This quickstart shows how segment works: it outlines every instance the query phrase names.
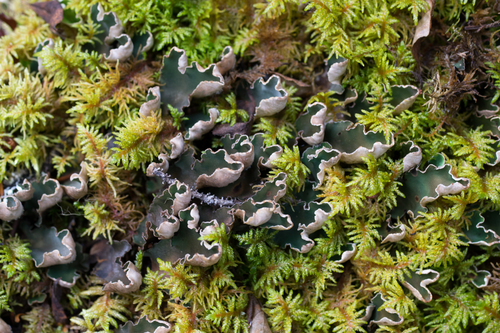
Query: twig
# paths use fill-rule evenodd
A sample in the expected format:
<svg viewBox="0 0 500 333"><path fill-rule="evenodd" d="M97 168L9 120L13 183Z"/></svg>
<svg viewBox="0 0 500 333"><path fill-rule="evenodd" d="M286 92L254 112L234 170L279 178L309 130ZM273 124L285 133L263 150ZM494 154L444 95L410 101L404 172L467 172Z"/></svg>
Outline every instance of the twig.
<svg viewBox="0 0 500 333"><path fill-rule="evenodd" d="M240 202L234 199L221 197L220 198L215 195L209 193L205 193L199 192L194 186L190 187L191 192L191 196L198 199L204 203L208 205L216 205L220 207L230 207ZM161 178L162 179L162 183L166 184L171 185L175 183L176 179L173 178L168 174L161 171L159 167L153 170L153 174Z"/></svg>
<svg viewBox="0 0 500 333"><path fill-rule="evenodd" d="M487 29L491 28L498 27L500 26L500 21L499 21L483 25L467 26L466 25L465 30L476 30L476 32L480 32L483 29Z"/></svg>

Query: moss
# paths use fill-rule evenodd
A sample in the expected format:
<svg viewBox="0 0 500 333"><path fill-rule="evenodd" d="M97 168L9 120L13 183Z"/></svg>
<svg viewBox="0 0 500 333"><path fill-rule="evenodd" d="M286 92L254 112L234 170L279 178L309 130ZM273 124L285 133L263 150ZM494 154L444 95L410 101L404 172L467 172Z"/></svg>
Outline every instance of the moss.
<svg viewBox="0 0 500 333"><path fill-rule="evenodd" d="M0 330L9 325L16 332L137 332L152 326L179 332L415 332L497 332L500 326L498 246L500 242L499 103L498 5L490 1L428 0L229 0L134 1L96 0L65 0L51 19L38 15L26 1L13 0L0 6L0 215ZM60 256L61 243L78 254L52 268L37 267L32 257ZM429 33L414 43L414 37L426 29L424 15L431 10ZM73 244L63 244L61 235L69 235ZM225 151L211 151L212 145Z"/></svg>

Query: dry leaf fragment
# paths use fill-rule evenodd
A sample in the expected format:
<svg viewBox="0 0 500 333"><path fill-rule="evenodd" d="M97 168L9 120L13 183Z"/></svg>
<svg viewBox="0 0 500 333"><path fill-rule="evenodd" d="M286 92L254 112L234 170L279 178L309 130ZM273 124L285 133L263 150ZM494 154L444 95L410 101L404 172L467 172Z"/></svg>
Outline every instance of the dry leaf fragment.
<svg viewBox="0 0 500 333"><path fill-rule="evenodd" d="M62 289L62 288L57 282L52 285L51 296L51 302L52 314L57 323L66 323L67 321L67 317L65 313L64 309L60 302L63 296Z"/></svg>
<svg viewBox="0 0 500 333"><path fill-rule="evenodd" d="M10 326L6 322L1 319L0 320L0 332L3 333L12 333L12 330Z"/></svg>
<svg viewBox="0 0 500 333"><path fill-rule="evenodd" d="M249 325L249 333L270 333L272 332L267 321L265 314L261 308L258 300L253 296L249 296L249 304L247 309L247 313Z"/></svg>
<svg viewBox="0 0 500 333"><path fill-rule="evenodd" d="M420 46L422 39L429 36L431 28L432 14L435 4L435 0L425 0L429 6L428 10L422 17L419 21L416 28L412 46L412 55L417 61L419 57L418 54L418 50Z"/></svg>
<svg viewBox="0 0 500 333"><path fill-rule="evenodd" d="M39 2L30 4L31 9L46 22L49 23L50 27L53 32L57 31L56 25L63 21L63 9L59 1L55 0L54 1L44 2Z"/></svg>

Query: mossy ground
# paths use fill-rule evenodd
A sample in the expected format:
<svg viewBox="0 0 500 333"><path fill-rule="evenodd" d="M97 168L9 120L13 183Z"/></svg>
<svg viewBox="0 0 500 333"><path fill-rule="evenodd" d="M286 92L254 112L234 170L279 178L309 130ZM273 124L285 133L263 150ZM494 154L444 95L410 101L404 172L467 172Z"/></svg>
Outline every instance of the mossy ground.
<svg viewBox="0 0 500 333"><path fill-rule="evenodd" d="M80 276L70 289L49 278L48 268L36 267L28 227L37 223L37 214L2 222L0 243L0 317L15 332L111 332L144 316L170 322L174 332L247 332L260 304L272 332L500 332L500 273L497 229L500 222L500 173L495 158L499 150L498 101L500 94L499 5L496 1L462 0L269 0L102 0L103 10L115 12L130 38L151 31L155 42L151 50L117 62L106 62L102 53L103 34L89 13L98 0L63 0L62 21L29 5L35 1L14 0L0 4L0 195L7 195L26 178L32 183L46 174L63 184L84 162L88 175L89 193L78 201L66 197L43 213L43 226L68 231L82 251L74 267ZM280 203L293 207L314 176L299 157L308 147L296 131L297 118L314 102L325 103L328 120L350 120L378 133L388 142L394 139L394 147L378 158L370 156L354 164L340 162L327 168L316 201L329 202L334 210L320 231L313 234L315 244L307 254L280 247L274 238L279 231L247 226L238 220L231 229L221 226L203 239L222 245L222 257L213 266L201 267L184 263L154 262L144 254L159 241L151 234L146 242L137 241L143 219L162 185L146 176L146 167L172 148L171 141L179 133L185 134L188 121L216 106L220 111L219 126L228 124L247 134L263 133L263 146L281 145L284 152L256 186L282 172L287 174L287 192ZM174 46L185 50L188 61L196 61L204 68L220 60L224 48L231 45L236 55L236 66L225 74L221 93L191 100L190 106L140 117L139 108L147 101L148 89L161 84L162 57ZM417 187L406 189L416 171L403 173L403 143L411 141L422 150L421 171L440 156L451 176L468 184L460 193L440 197L410 215L402 197ZM96 274L98 256L90 253L93 245L128 241L131 249L119 259L133 262L142 276L142 286L131 294L102 290L107 281ZM266 79L278 76L288 96L285 109L272 116L257 118L239 91L261 77ZM347 69L340 82L344 89L353 89L367 100L352 107L344 107L344 96L331 89L324 59L347 58ZM420 94L410 108L396 114L394 86L413 85ZM214 130L200 140L185 142L200 156L203 151L224 145ZM419 22L427 12L432 11L430 34L412 47ZM365 316L374 295L383 296L375 315ZM357 252L347 261L340 264L338 257L353 243ZM393 227L405 231L399 240L382 242ZM428 285L415 272L440 275ZM54 47L37 50L37 45L50 37ZM480 213L492 231L480 233ZM219 132L231 132L227 127L219 127ZM482 241L471 241L472 232Z"/></svg>

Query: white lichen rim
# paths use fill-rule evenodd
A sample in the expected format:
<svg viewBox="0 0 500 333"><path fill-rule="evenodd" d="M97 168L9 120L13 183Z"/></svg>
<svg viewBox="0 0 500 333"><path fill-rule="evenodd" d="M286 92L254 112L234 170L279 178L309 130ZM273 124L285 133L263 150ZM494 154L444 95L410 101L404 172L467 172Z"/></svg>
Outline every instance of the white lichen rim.
<svg viewBox="0 0 500 333"><path fill-rule="evenodd" d="M23 206L21 202L17 197L12 195L13 196L7 196L0 198L0 220L6 221L10 221L15 220L21 217L24 211ZM9 206L8 203L9 200L11 200L14 202L14 206Z"/></svg>
<svg viewBox="0 0 500 333"><path fill-rule="evenodd" d="M276 188L277 187L283 187L277 191L277 192L271 200L255 201L254 202L253 197L250 198L254 204L269 202L277 203L286 193L287 186L286 184L287 174L283 172L280 172L280 173L270 180L266 181L265 185L271 183L275 183ZM285 177L282 179L276 179L279 177Z"/></svg>
<svg viewBox="0 0 500 333"><path fill-rule="evenodd" d="M69 288L73 287L76 283L79 277L80 279L80 274L76 273L75 274L72 278L72 282L63 281L61 278L57 278L51 277L48 273L47 276L56 283L65 288Z"/></svg>
<svg viewBox="0 0 500 333"><path fill-rule="evenodd" d="M433 197L431 196L424 196L420 201L421 207L426 208L425 206L429 203L434 201L443 196L457 194L464 190L468 189L470 185L470 180L467 178L456 178L451 172L451 167L449 172L449 174L455 182L449 185L438 184L434 191L438 195ZM427 172L430 167L435 167L437 171L451 165L447 164L443 164L442 166L438 167L430 163L423 172L417 168L416 171L423 174ZM463 185L458 181L463 181L467 182L467 185ZM412 210L407 212L414 218Z"/></svg>
<svg viewBox="0 0 500 333"><path fill-rule="evenodd" d="M294 226L293 222L288 214L285 214L281 212L281 207L278 205L275 206L274 214L276 214L280 215L280 217L286 220L288 225L286 226L277 225L268 227L269 229L276 230L281 230L281 231L285 230L289 230Z"/></svg>
<svg viewBox="0 0 500 333"><path fill-rule="evenodd" d="M220 73L223 75L233 69L236 63L236 57L233 50L231 46L226 46L223 50L223 52L222 57L220 61L216 63L216 65Z"/></svg>
<svg viewBox="0 0 500 333"><path fill-rule="evenodd" d="M299 135L308 145L313 146L322 143L324 140L326 115L327 109L326 105L320 102L315 102L307 106L307 113L310 106L318 105L322 107L315 115L311 116L310 123L311 125L320 127L319 131L315 132L312 136L303 136L302 130Z"/></svg>
<svg viewBox="0 0 500 333"><path fill-rule="evenodd" d="M284 244L286 248L286 246L288 246L292 249L298 252L302 253L306 253L308 252L314 247L315 243L312 239L309 238L309 233L305 230L304 230L302 226L300 226L296 229L300 232L301 239L307 243L303 245L299 248L293 247L291 243L288 242ZM284 214L282 215L289 216L285 214Z"/></svg>
<svg viewBox="0 0 500 333"><path fill-rule="evenodd" d="M75 242L69 230L67 229L63 229L56 234L58 237L62 232L66 232L66 235L62 238L61 243L69 250L69 254L63 257L58 249L48 252L43 253L43 258L41 263L37 264L35 260L35 265L37 268L48 267L56 265L65 264L73 262L76 258ZM55 226L50 229L56 230Z"/></svg>
<svg viewBox="0 0 500 333"><path fill-rule="evenodd" d="M311 239L309 237L310 234L320 229L326 220L328 219L329 213L328 214L321 209L318 209L315 213L315 221L307 226L301 223L300 222L297 229L300 233L301 239L308 243L302 245L300 249L295 248L289 243L285 243L285 247L287 244L291 248L301 253L306 253L310 251L315 244L315 242ZM330 205L331 208L331 204Z"/></svg>
<svg viewBox="0 0 500 333"><path fill-rule="evenodd" d="M495 152L495 158L493 162L484 163L487 165L492 166L496 166L500 161L500 150ZM475 170L476 172L479 170Z"/></svg>
<svg viewBox="0 0 500 333"><path fill-rule="evenodd" d="M386 317L384 317L377 321L373 320L372 319L371 323L381 325L389 326L393 326L401 324L404 320L402 316L393 309L389 308L388 308L383 309L387 312L391 314L395 314L399 317L398 321L393 321ZM385 302L386 300L381 293L381 299ZM374 305L371 311L375 310L375 306ZM376 295L375 295L372 299L376 297ZM371 318L371 314L370 312L370 316Z"/></svg>
<svg viewBox="0 0 500 333"><path fill-rule="evenodd" d="M306 253L310 251L313 247L315 244L315 242L311 239L309 237L309 232L308 234L305 230L301 230L300 226L298 229L298 230L302 232L300 234L303 241L308 242L299 249L293 248L290 243L285 244L288 245L293 249L301 253Z"/></svg>
<svg viewBox="0 0 500 333"><path fill-rule="evenodd" d="M108 36L105 37L104 42L108 45L110 45L118 39L124 37L128 40L124 44L115 49L111 49L109 56L104 56L105 59L110 62L123 61L130 57L133 51L133 43L131 39L128 35L122 33L124 29L121 21L118 17L115 12L104 12L102 5L98 3L98 9L97 20L100 21L104 20L104 15L113 15L115 21L115 25L111 26L108 32Z"/></svg>
<svg viewBox="0 0 500 333"><path fill-rule="evenodd" d="M218 69L218 68L215 64L213 67L212 75L219 78L221 81L201 81L190 95L190 97L195 98L201 98L213 95L213 94L217 94L221 92L224 85L224 80ZM210 68L204 69L198 64L196 63L197 68L200 72L204 72Z"/></svg>
<svg viewBox="0 0 500 333"><path fill-rule="evenodd" d="M86 164L83 162L80 163L81 169L79 173L73 173L70 177L70 181L74 181L76 179L81 183L79 188L69 185L70 186L65 185L61 185L65 193L72 199L77 200L81 198L86 195L88 191L88 188L87 179L88 181Z"/></svg>
<svg viewBox="0 0 500 333"><path fill-rule="evenodd" d="M149 100L142 104L139 110L139 114L143 116L148 117L150 116L152 112L159 109L161 105L161 97L160 88L159 86L155 86L148 89L148 95L150 95L154 96L154 98L150 100Z"/></svg>
<svg viewBox="0 0 500 333"><path fill-rule="evenodd" d="M403 172L406 172L418 166L420 163L422 159L422 152L420 147L416 145L415 145L413 141L408 141L401 144L403 144L411 143L410 151L403 159ZM418 151L412 151L415 147Z"/></svg>
<svg viewBox="0 0 500 333"><path fill-rule="evenodd" d="M399 232L391 233L390 233L381 241L381 245L382 244L389 242L397 242L405 238L406 232L405 226L403 224L399 224L398 226L392 227L388 226L392 229L399 229Z"/></svg>
<svg viewBox="0 0 500 333"><path fill-rule="evenodd" d="M383 155L389 149L394 146L395 142L393 133L391 133L391 138L390 143L374 142L372 148L358 147L354 152L350 153L341 152L341 156L340 161L349 164L364 163L362 158L366 158L370 155L374 156L376 159ZM348 127L347 132L357 127L358 126L362 126L363 130L363 134L366 135L369 133L377 133L371 130L366 133L364 124L357 123L353 126Z"/></svg>
<svg viewBox="0 0 500 333"><path fill-rule="evenodd" d="M252 215L247 217L245 210L238 208L233 208L229 213L241 219L243 223L251 226L256 227L268 222L274 213L279 214L283 218L287 219L288 223L288 227L281 226L277 225L269 228L276 230L289 230L293 225L293 223L288 215L282 213L280 207L277 203L286 193L286 182L287 174L281 172L273 178L274 179L266 183L271 183L275 181L275 186L284 188L277 191L276 195L271 200L255 201L254 202L253 197L249 198L253 206L259 205L270 204L272 207L262 207L257 209ZM284 175L284 180L275 180L276 178Z"/></svg>
<svg viewBox="0 0 500 333"><path fill-rule="evenodd" d="M184 150L185 145L184 140L182 133L179 132L175 137L170 140L171 150L171 152L169 158L171 159L175 159L181 155Z"/></svg>
<svg viewBox="0 0 500 333"><path fill-rule="evenodd" d="M281 156L283 152L283 148L281 146L277 145L269 146L271 147L276 147L276 146L280 149L269 156L267 160L266 161L264 157L259 157L258 164L259 166L263 166L270 169L274 167L273 161L280 157Z"/></svg>
<svg viewBox="0 0 500 333"><path fill-rule="evenodd" d="M146 42L146 45L139 49L138 52L139 54L145 52L149 51L154 45L154 39L153 34L149 31L146 32L149 34L149 35Z"/></svg>
<svg viewBox="0 0 500 333"><path fill-rule="evenodd" d="M425 279L420 282L420 287L421 287L430 295L430 299L426 300L420 292L413 286L406 281L402 284L409 289L416 298L423 302L427 303L431 301L432 301L433 297L432 293L430 291L426 286L438 280L440 276L439 272L435 271L431 269L426 269L419 272L414 272L419 275L432 273L437 275L433 279L429 278Z"/></svg>
<svg viewBox="0 0 500 333"><path fill-rule="evenodd" d="M190 214L191 218L184 222L188 223L187 224L189 229L196 230L198 230L198 226L200 219L198 206L194 203L193 202L190 206L182 210L183 212L188 211ZM184 221L180 216L179 214L179 218Z"/></svg>
<svg viewBox="0 0 500 333"><path fill-rule="evenodd" d="M468 240L468 244L478 245L487 246L491 246L496 244L500 244L500 235L498 235L495 231L491 229L487 229L486 227L482 225L485 221L485 219L481 213L479 211L478 215L482 218L482 222L477 223L476 228L479 229L483 229L484 233L487 234L491 232L496 240L489 243L483 240L474 242Z"/></svg>
<svg viewBox="0 0 500 333"><path fill-rule="evenodd" d="M255 156L254 155L254 147L247 135L242 135L236 140L232 143L231 148L234 149L236 145L244 146L248 146L248 151L230 153L229 156L235 161L243 163L245 169L249 168L253 164Z"/></svg>
<svg viewBox="0 0 500 333"><path fill-rule="evenodd" d="M416 87L412 85L396 85L391 87L410 88L411 88L417 91L416 94L413 95L405 99L398 104L394 109L393 114L395 115L399 115L404 111L410 108L414 103L420 93L420 90Z"/></svg>
<svg viewBox="0 0 500 333"><path fill-rule="evenodd" d="M115 25L114 25L109 28L109 32L107 38L115 39L121 35L122 35L124 29L121 21L118 17L115 12L105 12L101 4L97 2L97 7L98 11L97 18L98 21L102 21L104 19L104 15L109 15L109 14L113 15L115 21ZM108 42L105 38L105 42L109 43L113 43L112 42Z"/></svg>
<svg viewBox="0 0 500 333"><path fill-rule="evenodd" d="M358 99L358 93L356 89L352 89L353 92L354 90L354 95L350 97L346 97L343 104L345 108L348 104L350 104L354 102Z"/></svg>
<svg viewBox="0 0 500 333"><path fill-rule="evenodd" d="M201 139L203 135L211 131L215 125L215 123L219 116L219 111L215 108L210 108L208 111L211 118L207 121L201 120L197 122L191 127L187 131L185 136L185 140L192 141L196 140Z"/></svg>
<svg viewBox="0 0 500 333"><path fill-rule="evenodd" d="M349 60L344 58L346 60L339 62L335 63L331 65L327 72L328 80L331 84L341 85L341 80L346 71ZM326 63L329 60L325 60Z"/></svg>
<svg viewBox="0 0 500 333"><path fill-rule="evenodd" d="M21 186L27 186L28 188L29 189L24 189L22 188L15 193L13 195L21 201L25 201L30 200L33 196L35 190L31 183L26 179L25 178ZM17 188L19 189L20 187L18 186Z"/></svg>
<svg viewBox="0 0 500 333"><path fill-rule="evenodd" d="M151 324L155 322L160 323L158 324L165 325L162 327L157 327L154 332L150 331L146 331L142 333L169 333L172 327L170 323L169 322L157 319L150 320L147 316L143 316L138 319L136 323L132 321L127 321L121 328L125 327L127 325L131 325L134 327L138 325L140 321L144 319L145 320L149 323Z"/></svg>
<svg viewBox="0 0 500 333"><path fill-rule="evenodd" d="M484 117L487 119L498 119L498 112L500 109L497 104L491 104L496 107L496 110L478 110L476 111L479 117Z"/></svg>
<svg viewBox="0 0 500 333"><path fill-rule="evenodd" d="M185 192L181 193L177 192L175 192L174 197L175 197L172 205L171 208L174 215L177 215L179 211L183 210L188 207L192 197L191 190L188 185L177 180L176 180L174 184L170 186L175 185L177 189L181 189L181 187L185 187ZM170 191L170 187L169 188L169 193L171 193Z"/></svg>
<svg viewBox="0 0 500 333"><path fill-rule="evenodd" d="M210 244L205 241L201 241L201 245L205 247L207 250L211 250L212 248L217 247L217 253L212 254L208 257L202 254L196 253L192 255L188 253L182 258L178 259L176 262L180 261L194 266L208 267L218 262L222 254L222 247L217 243ZM182 211L190 211L191 219L186 221L189 229L196 230L200 232L200 236L203 231L198 225L200 220L199 211L197 205L194 203L187 208ZM219 226L216 220L213 220L215 227ZM209 232L208 229L205 234Z"/></svg>
<svg viewBox="0 0 500 333"><path fill-rule="evenodd" d="M184 150L184 141L182 133L178 133L174 138L170 140L171 147L171 151L169 155L165 153L159 153L158 158L162 162L151 162L148 166L146 170L146 175L149 177L154 177L154 170L157 169L164 173L167 173L169 166L169 160L172 160L180 156Z"/></svg>
<svg viewBox="0 0 500 333"><path fill-rule="evenodd" d="M313 233L321 229L324 224L328 219L333 209L332 203L326 202L322 204L328 204L330 207L330 212L326 212L322 209L316 209L314 212L314 222L310 223L307 225L304 224L299 222L299 224L298 225L299 229L303 230L308 233L308 235ZM309 206L308 205L303 209L306 211L311 211Z"/></svg>
<svg viewBox="0 0 500 333"><path fill-rule="evenodd" d="M130 37L126 34L122 34L115 39L116 40L117 40L121 38L126 38L126 42L124 44L120 45L116 48L112 49L109 50L109 56L104 56L105 60L111 62L124 61L130 57L132 55L134 46L132 41Z"/></svg>
<svg viewBox="0 0 500 333"><path fill-rule="evenodd" d="M273 214L278 214L282 218L287 221L287 226L278 225L266 227L267 228L275 230L288 230L293 227L293 223L289 215L282 213L279 205L274 202L270 202L270 199L260 203L261 204L270 204L272 207L263 207L259 208L250 216L246 217L246 211L241 209L232 210L230 212L233 216L238 217L242 220L244 224L256 227L260 226L268 222L272 218Z"/></svg>
<svg viewBox="0 0 500 333"><path fill-rule="evenodd" d="M273 214L276 209L276 205L273 203L271 203L271 207L260 207L249 216L247 216L247 212L243 209L237 208L230 211L233 216L240 218L243 222L245 224L255 227L262 225L270 220ZM260 203L263 204L265 203Z"/></svg>
<svg viewBox="0 0 500 333"><path fill-rule="evenodd" d="M333 262L341 264L346 262L352 258L356 252L356 244L354 243L349 243L347 244L352 245L353 249L354 250L347 250L342 253L340 259Z"/></svg>
<svg viewBox="0 0 500 333"><path fill-rule="evenodd" d="M207 222L203 222L202 222L200 226L199 231L200 235L203 237L207 236L211 234L217 230L218 227L219 229L219 224L217 220L215 219L212 220ZM204 223L205 223L209 224L207 226L203 226Z"/></svg>
<svg viewBox="0 0 500 333"><path fill-rule="evenodd" d="M224 151L224 161L229 164L234 164L238 165L238 168L234 170L229 168L224 167L215 169L210 175L204 174L199 175L195 182L196 188L209 187L222 187L226 186L235 181L239 178L244 169L244 164L238 161L234 161L229 155L226 150L222 150ZM211 152L214 152L210 149L207 149Z"/></svg>
<svg viewBox="0 0 500 333"><path fill-rule="evenodd" d="M386 317L384 317L377 321L373 320L372 319L371 323L380 325L391 326L395 326L400 324L403 323L404 320L402 316L393 309L387 308L384 309L384 310L391 314L396 314L399 318L399 320L398 321L394 321Z"/></svg>
<svg viewBox="0 0 500 333"><path fill-rule="evenodd" d="M134 264L130 261L127 261L123 267L126 276L130 282L129 284L125 284L124 282L120 280L116 282L109 282L103 287L103 291L108 291L120 293L125 294L137 291L142 283L142 275Z"/></svg>
<svg viewBox="0 0 500 333"><path fill-rule="evenodd" d="M327 160L321 160L319 167L319 171L316 175L318 179L318 184L312 187L316 189L323 184L326 168L330 168L338 163L341 159L342 152L332 148L323 147L314 151L316 153L307 155L306 157L309 161L313 159L318 157L321 152L325 151L326 153L337 152L337 155L332 157Z"/></svg>
<svg viewBox="0 0 500 333"><path fill-rule="evenodd" d="M189 95L189 103L192 98L200 98L205 97L221 92L224 85L224 79L217 66L218 65L212 64L205 69L196 62L193 62L189 67L185 50L176 47L172 47L168 54L163 57L162 59L169 58L172 51L180 52L181 55L178 61L178 69L181 74L185 73L186 69L191 68L195 65L197 70L201 73L204 73L212 67L212 75L218 78L220 81L201 81L193 91Z"/></svg>
<svg viewBox="0 0 500 333"><path fill-rule="evenodd" d="M163 222L154 230L158 235L160 239L169 239L173 237L175 233L179 230L180 226L180 222L178 218L174 216L169 216L168 220Z"/></svg>
<svg viewBox="0 0 500 333"><path fill-rule="evenodd" d="M52 181L56 183L56 188L54 189L54 193L47 195L45 192L37 202L39 207L37 211L40 215L47 209L53 206L59 202L61 201L64 191L59 182L55 179L50 178L46 174L43 180L43 184L44 184L49 181Z"/></svg>
<svg viewBox="0 0 500 333"><path fill-rule="evenodd" d="M478 288L484 288L488 286L490 278L491 278L491 274L489 271L485 270L478 270L476 266L474 266L476 273L485 272L488 274L484 277L484 283L480 285L478 285L475 283L475 279L471 279L473 280L471 281L474 286Z"/></svg>
<svg viewBox="0 0 500 333"><path fill-rule="evenodd" d="M167 219L161 223L154 230L158 236L162 239L169 239L173 237L175 233L179 230L180 226L180 222L177 215L179 211L184 210L188 207L191 200L191 191L189 187L185 184L177 180L166 190L171 196L174 185L178 189L184 186L185 190L183 193L176 192L174 193L173 204L167 209L161 212L163 216ZM148 227L152 230L152 225L153 224L149 223ZM171 215L169 210L173 213Z"/></svg>
<svg viewBox="0 0 500 333"><path fill-rule="evenodd" d="M283 89L281 84L281 80L279 76L273 74L266 82L262 77L254 81L249 89L254 89L255 84L260 84L266 86L275 77L278 81L274 88L283 96L276 96L264 99L262 99L256 107L255 112L255 118L260 117L271 116L279 112L285 108L288 98L288 93Z"/></svg>
<svg viewBox="0 0 500 333"><path fill-rule="evenodd" d="M365 322L368 323L376 307L372 304L369 304L366 309L365 311L365 315L361 318L360 319Z"/></svg>
<svg viewBox="0 0 500 333"><path fill-rule="evenodd" d="M148 166L146 171L146 175L149 177L154 177L154 171L158 168L161 172L165 173L168 171L169 167L169 161L168 163L169 158L167 154L162 153L157 157L163 162L151 162Z"/></svg>
<svg viewBox="0 0 500 333"><path fill-rule="evenodd" d="M215 247L217 248L218 252L208 257L202 254L196 253L190 257L190 254L186 254L182 260L187 264L195 266L207 267L216 264L219 260L222 254L222 248L219 243L210 244L202 240L202 245L209 250Z"/></svg>
<svg viewBox="0 0 500 333"><path fill-rule="evenodd" d="M275 182L276 186L280 187L283 186L283 188L279 190L273 198L273 202L278 202L286 193L287 186L286 184L287 174L283 172L280 172L279 174L275 176L271 182L272 182L278 177L282 176L285 177L281 180L276 180Z"/></svg>

